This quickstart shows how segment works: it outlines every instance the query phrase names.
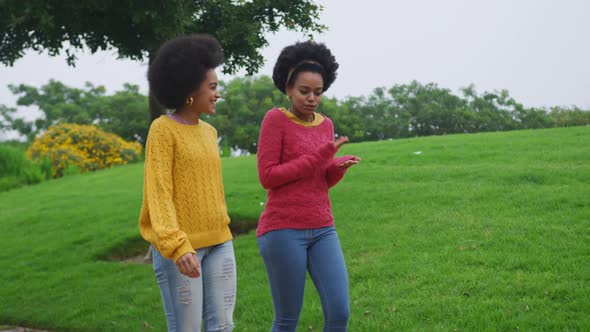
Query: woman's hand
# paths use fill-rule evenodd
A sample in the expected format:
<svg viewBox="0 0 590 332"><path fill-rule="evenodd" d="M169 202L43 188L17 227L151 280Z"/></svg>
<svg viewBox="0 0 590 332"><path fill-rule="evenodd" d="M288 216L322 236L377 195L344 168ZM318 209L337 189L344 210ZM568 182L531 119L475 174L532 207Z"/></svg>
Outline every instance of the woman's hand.
<svg viewBox="0 0 590 332"><path fill-rule="evenodd" d="M347 169L352 166L357 164L362 160L354 155L352 158L350 158L343 162L337 165L338 168ZM347 136L341 136L334 141L334 146L335 146L337 150L350 140L348 138Z"/></svg>
<svg viewBox="0 0 590 332"><path fill-rule="evenodd" d="M347 136L342 136L338 138L334 141L334 146L335 146L337 150L344 144L348 142L349 140Z"/></svg>
<svg viewBox="0 0 590 332"><path fill-rule="evenodd" d="M191 278L196 278L200 277L200 264L197 257L194 253L186 253L177 260L176 265L179 271L183 274Z"/></svg>
<svg viewBox="0 0 590 332"><path fill-rule="evenodd" d="M347 169L352 166L358 164L361 160L362 159L355 156L337 165L338 168Z"/></svg>

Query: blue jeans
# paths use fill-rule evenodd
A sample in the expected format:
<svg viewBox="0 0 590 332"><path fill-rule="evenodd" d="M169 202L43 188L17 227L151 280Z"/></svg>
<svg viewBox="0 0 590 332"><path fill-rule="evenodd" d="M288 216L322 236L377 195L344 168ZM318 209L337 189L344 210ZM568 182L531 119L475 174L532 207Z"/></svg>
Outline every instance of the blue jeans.
<svg viewBox="0 0 590 332"><path fill-rule="evenodd" d="M201 321L205 331L233 331L233 313L235 305L236 291L236 267L232 240L221 244L196 250L201 267L201 276L197 278L190 278L180 273L173 260L164 258L157 250L153 248L153 266L160 289L169 332L201 331Z"/></svg>
<svg viewBox="0 0 590 332"><path fill-rule="evenodd" d="M308 270L320 297L324 315L324 331L346 331L350 312L348 279L346 267L338 236L333 226L324 228L299 230L295 229L285 229L272 231L260 236L257 240L261 255L267 270L274 307L274 319L271 331L296 331L297 324L303 303L306 274Z"/></svg>

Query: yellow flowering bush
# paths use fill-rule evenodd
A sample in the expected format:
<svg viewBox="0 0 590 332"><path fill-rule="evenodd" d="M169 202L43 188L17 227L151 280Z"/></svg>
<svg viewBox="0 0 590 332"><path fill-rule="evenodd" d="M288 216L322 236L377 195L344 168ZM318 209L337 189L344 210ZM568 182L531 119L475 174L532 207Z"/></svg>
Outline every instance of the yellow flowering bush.
<svg viewBox="0 0 590 332"><path fill-rule="evenodd" d="M55 178L63 176L66 169L74 167L81 172L93 171L117 165L121 165L139 160L143 147L137 142L129 142L114 134L103 131L95 126L63 123L49 127L46 132L34 140L27 150L27 156L33 160L41 160L45 158L51 160Z"/></svg>

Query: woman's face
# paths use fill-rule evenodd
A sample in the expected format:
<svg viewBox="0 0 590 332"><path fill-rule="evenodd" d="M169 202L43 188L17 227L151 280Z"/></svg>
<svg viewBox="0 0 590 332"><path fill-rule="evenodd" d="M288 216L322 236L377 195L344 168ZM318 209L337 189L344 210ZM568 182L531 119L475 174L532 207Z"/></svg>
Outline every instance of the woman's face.
<svg viewBox="0 0 590 332"><path fill-rule="evenodd" d="M216 102L221 96L218 90L218 82L217 75L214 69L211 69L207 71L205 79L201 84L199 88L193 92L192 96L194 101L193 102L192 109L199 113L206 113L211 115L215 114L216 110Z"/></svg>
<svg viewBox="0 0 590 332"><path fill-rule="evenodd" d="M292 111L297 115L304 119L313 119L313 115L320 103L323 90L323 79L321 74L307 71L305 72L300 72L291 86L286 88L286 94L290 97L292 105Z"/></svg>

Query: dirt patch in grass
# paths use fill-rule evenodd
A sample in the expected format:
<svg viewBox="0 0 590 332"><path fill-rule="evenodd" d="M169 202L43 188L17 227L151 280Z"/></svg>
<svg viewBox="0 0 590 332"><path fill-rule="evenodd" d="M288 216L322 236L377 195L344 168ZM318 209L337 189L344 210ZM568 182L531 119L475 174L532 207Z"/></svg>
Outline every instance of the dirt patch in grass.
<svg viewBox="0 0 590 332"><path fill-rule="evenodd" d="M151 264L150 244L139 236L125 240L107 251L99 255L97 259L109 261L116 261L133 264ZM234 237L234 238L243 234L246 234L257 227L257 220L249 218L231 217L230 229Z"/></svg>

